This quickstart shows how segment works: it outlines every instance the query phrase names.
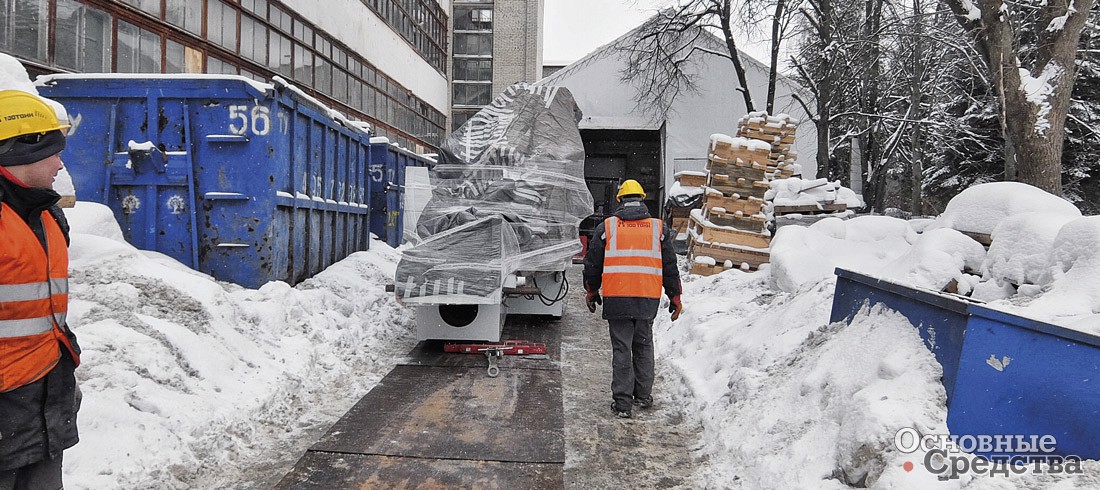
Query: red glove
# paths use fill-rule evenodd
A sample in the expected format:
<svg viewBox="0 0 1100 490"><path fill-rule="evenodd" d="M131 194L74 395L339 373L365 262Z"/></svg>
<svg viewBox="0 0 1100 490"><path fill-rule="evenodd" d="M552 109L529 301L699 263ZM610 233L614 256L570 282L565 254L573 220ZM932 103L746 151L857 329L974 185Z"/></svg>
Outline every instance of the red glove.
<svg viewBox="0 0 1100 490"><path fill-rule="evenodd" d="M671 314L671 320L676 321L679 317L682 312L683 308L679 295L670 298L669 311Z"/></svg>
<svg viewBox="0 0 1100 490"><path fill-rule="evenodd" d="M589 310L594 313L596 310L596 305L602 305L602 299L598 291L587 291L586 298L586 304Z"/></svg>

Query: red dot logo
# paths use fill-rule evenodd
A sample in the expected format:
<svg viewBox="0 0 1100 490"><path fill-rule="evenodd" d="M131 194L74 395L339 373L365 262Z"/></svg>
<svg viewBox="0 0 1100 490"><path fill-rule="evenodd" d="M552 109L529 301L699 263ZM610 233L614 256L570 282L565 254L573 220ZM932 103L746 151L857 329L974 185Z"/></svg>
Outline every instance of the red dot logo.
<svg viewBox="0 0 1100 490"><path fill-rule="evenodd" d="M903 469L907 472L909 472L913 470L914 466L912 462L906 461L903 465Z"/></svg>

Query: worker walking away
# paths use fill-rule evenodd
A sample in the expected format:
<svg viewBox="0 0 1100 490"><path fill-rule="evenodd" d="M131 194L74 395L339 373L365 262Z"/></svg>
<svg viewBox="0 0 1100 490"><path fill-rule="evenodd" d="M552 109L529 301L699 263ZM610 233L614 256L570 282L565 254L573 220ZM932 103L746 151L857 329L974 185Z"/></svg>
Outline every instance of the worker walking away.
<svg viewBox="0 0 1100 490"><path fill-rule="evenodd" d="M594 313L598 304L603 304L603 318L608 320L613 353L612 409L621 418L631 418L633 404L647 409L653 404L654 356L652 325L660 303L662 288L670 300L669 311L674 322L682 311L681 286L673 242L673 233L660 220L652 218L643 201L646 193L637 181L632 179L624 181L616 196L621 205L614 215L595 227L584 262L583 278L588 309Z"/></svg>
<svg viewBox="0 0 1100 490"><path fill-rule="evenodd" d="M47 102L34 94L13 90L0 91L0 489L62 489L62 451L77 443L76 413L80 404L74 371L79 362L79 347L66 322L68 291L68 226L57 203L61 197L52 188L55 177L63 166L59 154L65 146L67 127Z"/></svg>

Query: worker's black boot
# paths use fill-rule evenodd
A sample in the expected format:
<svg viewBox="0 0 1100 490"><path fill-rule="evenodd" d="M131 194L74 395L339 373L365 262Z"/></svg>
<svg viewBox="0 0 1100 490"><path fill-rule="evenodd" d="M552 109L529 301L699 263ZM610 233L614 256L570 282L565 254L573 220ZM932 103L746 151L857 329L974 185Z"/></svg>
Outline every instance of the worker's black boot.
<svg viewBox="0 0 1100 490"><path fill-rule="evenodd" d="M625 410L621 410L616 406L614 402L610 404L611 408L616 414L620 418L631 418L632 414L630 409Z"/></svg>

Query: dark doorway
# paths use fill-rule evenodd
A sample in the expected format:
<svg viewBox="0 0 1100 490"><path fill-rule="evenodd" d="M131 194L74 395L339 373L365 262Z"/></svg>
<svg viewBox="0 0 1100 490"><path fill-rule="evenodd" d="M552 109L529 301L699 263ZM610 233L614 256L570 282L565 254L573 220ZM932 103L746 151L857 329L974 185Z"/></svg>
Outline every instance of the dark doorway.
<svg viewBox="0 0 1100 490"><path fill-rule="evenodd" d="M662 149L661 130L586 129L581 131L586 154L585 163L585 179L594 201L593 215L584 221L581 226L582 233L589 233L600 222L615 211L617 204L615 197L620 183L627 179L636 179L646 191L646 204L652 216L660 218L664 194L661 161Z"/></svg>

